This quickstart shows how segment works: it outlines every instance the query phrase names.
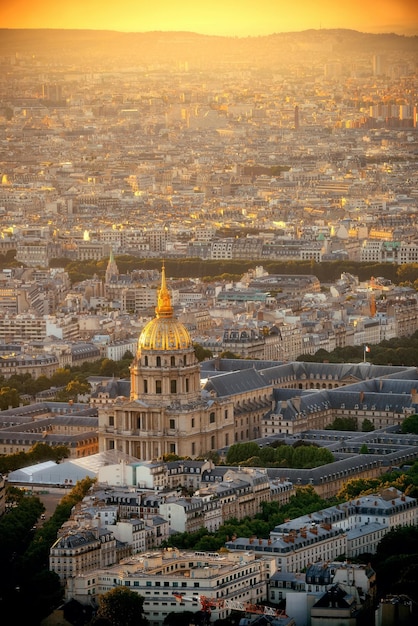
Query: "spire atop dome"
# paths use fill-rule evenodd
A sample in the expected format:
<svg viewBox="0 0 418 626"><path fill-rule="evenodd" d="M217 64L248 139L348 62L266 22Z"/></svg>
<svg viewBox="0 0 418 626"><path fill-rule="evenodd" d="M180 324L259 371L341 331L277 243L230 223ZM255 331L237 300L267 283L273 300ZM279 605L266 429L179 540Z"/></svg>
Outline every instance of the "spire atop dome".
<svg viewBox="0 0 418 626"><path fill-rule="evenodd" d="M156 316L145 325L139 337L137 354L143 351L154 350L188 350L193 349L193 343L189 333L185 326L175 318L170 294L166 284L165 267L163 263L161 282L161 286L158 292L158 298L157 305L155 310Z"/></svg>
<svg viewBox="0 0 418 626"><path fill-rule="evenodd" d="M171 302L171 298L166 283L165 269L165 265L163 263L162 269L161 286L158 295L158 300L156 310L156 314L158 318L164 317L168 318L173 316L173 308Z"/></svg>

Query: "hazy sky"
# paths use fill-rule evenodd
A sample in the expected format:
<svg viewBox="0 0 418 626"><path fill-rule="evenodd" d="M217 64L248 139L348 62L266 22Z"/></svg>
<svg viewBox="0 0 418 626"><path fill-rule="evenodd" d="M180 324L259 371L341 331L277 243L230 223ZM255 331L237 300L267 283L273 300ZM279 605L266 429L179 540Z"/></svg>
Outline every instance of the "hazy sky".
<svg viewBox="0 0 418 626"><path fill-rule="evenodd" d="M54 28L101 29L137 32L161 30L166 31L191 31L195 33L241 36L252 36L309 29L347 28L372 33L392 32L410 35L418 34L418 12L416 0L204 0L181 0L177 2L169 0L32 0L0 0L0 26L4 28Z"/></svg>

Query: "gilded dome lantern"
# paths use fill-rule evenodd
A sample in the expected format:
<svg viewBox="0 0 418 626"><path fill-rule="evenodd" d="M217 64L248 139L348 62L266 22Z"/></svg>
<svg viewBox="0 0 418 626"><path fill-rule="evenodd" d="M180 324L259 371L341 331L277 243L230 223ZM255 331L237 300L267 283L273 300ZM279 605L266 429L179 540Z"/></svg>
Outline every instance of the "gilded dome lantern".
<svg viewBox="0 0 418 626"><path fill-rule="evenodd" d="M138 355L143 351L152 350L183 350L192 348L193 346L191 338L185 326L173 316L173 308L169 291L166 284L165 269L163 265L162 270L161 286L158 293L158 298L155 318L146 324L141 333L138 340Z"/></svg>

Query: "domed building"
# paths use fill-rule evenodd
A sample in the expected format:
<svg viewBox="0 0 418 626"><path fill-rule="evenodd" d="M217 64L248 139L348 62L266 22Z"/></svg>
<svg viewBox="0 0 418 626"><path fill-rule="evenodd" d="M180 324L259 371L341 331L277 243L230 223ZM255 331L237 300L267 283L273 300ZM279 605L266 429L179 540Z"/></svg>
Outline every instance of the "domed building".
<svg viewBox="0 0 418 626"><path fill-rule="evenodd" d="M174 454L193 458L234 443L234 423L233 404L231 399L212 398L206 391L203 396L200 381L200 366L195 354L191 337L185 326L175 317L163 267L155 318L146 324L139 336L136 354L131 366L131 388L129 401L119 399L112 405L99 408L99 451L117 449L142 460L162 459L164 455Z"/></svg>

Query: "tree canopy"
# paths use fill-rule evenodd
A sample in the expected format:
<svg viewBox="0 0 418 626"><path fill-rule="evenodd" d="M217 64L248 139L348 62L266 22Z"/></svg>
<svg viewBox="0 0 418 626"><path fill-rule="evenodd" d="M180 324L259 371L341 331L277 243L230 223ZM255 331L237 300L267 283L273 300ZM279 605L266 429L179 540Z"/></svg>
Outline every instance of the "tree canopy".
<svg viewBox="0 0 418 626"><path fill-rule="evenodd" d="M143 598L138 594L125 587L115 587L115 588L99 596L99 606L95 620L91 623L97 625L97 620L102 619L107 620L110 626L146 626L149 622L145 617L143 611Z"/></svg>
<svg viewBox="0 0 418 626"><path fill-rule="evenodd" d="M256 442L248 442L234 444L229 448L226 458L227 465L238 465L257 467L271 467L310 468L317 467L334 461L334 456L330 450L313 445L300 444L298 445L280 445L276 447L270 446L260 447Z"/></svg>
<svg viewBox="0 0 418 626"><path fill-rule="evenodd" d="M376 553L373 558L377 575L377 581L380 595L394 594L395 595L406 595L417 604L418 600L418 589L417 585L418 575L418 526L403 526L392 530L384 536L378 545Z"/></svg>
<svg viewBox="0 0 418 626"><path fill-rule="evenodd" d="M213 280L224 275L238 277L261 262L267 271L272 274L314 274L322 282L327 282L339 279L344 272L358 276L361 281L366 280L373 276L381 276L395 283L401 283L413 284L418 278L418 264L412 263L399 266L392 263L360 262L344 260L338 261L323 261L319 263L311 260L296 260L288 261L257 259L204 260L200 258L174 258L165 260L167 275L177 278L188 278L192 276L198 278L206 277ZM50 261L50 267L62 267L66 269L73 283L90 278L96 275L100 277L104 276L108 259L84 261L76 261L65 258L57 258ZM147 270L154 269L160 270L163 259L141 257L123 254L115 257L120 273L126 273L141 269ZM247 232L239 231L236 236L246 237ZM228 228L228 237L232 233Z"/></svg>
<svg viewBox="0 0 418 626"><path fill-rule="evenodd" d="M402 433L409 433L418 434L418 414L412 414L404 419L402 423L401 430Z"/></svg>

